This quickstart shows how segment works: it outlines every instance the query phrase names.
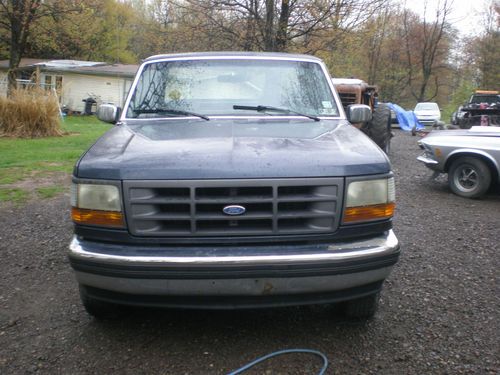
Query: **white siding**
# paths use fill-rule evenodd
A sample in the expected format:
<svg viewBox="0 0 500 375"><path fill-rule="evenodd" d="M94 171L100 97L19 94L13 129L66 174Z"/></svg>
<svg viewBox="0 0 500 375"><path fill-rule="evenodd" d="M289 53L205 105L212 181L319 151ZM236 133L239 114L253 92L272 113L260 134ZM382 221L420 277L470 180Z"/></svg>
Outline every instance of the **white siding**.
<svg viewBox="0 0 500 375"><path fill-rule="evenodd" d="M91 93L99 96L103 103L112 103L122 107L124 98L126 94L125 89L125 79L120 77L110 77L86 75L64 72L57 75L63 75L61 104L67 106L70 110L77 111L83 111L84 107L84 101Z"/></svg>
<svg viewBox="0 0 500 375"><path fill-rule="evenodd" d="M0 72L0 96L6 96L7 92L8 83L7 76L7 72L1 71Z"/></svg>
<svg viewBox="0 0 500 375"><path fill-rule="evenodd" d="M61 105L66 105L70 110L81 112L84 108L84 103L82 100L89 97L89 93L93 93L101 98L102 102L112 103L122 107L132 82L132 78L97 76L72 73L73 72L42 72L40 76L41 83L45 83L45 76L52 76L52 83L55 87L55 76L62 76L62 89L60 101ZM7 90L7 71L0 71L0 96L6 96Z"/></svg>

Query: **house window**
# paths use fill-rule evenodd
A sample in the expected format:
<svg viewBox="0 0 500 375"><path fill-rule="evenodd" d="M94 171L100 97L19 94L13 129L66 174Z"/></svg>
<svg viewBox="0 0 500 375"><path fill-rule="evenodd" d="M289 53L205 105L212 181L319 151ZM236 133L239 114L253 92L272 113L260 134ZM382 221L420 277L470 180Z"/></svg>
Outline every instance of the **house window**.
<svg viewBox="0 0 500 375"><path fill-rule="evenodd" d="M59 75L51 75L45 74L44 81L42 85L45 90L51 90L55 89L55 94L56 92L59 101L61 104L62 87L62 83L63 77Z"/></svg>
<svg viewBox="0 0 500 375"><path fill-rule="evenodd" d="M46 90L50 90L52 87L52 76L48 75L45 75L44 85L44 89Z"/></svg>
<svg viewBox="0 0 500 375"><path fill-rule="evenodd" d="M46 90L51 90L55 89L55 94L56 92L59 101L61 104L63 77L59 75L54 76L48 75L46 75L44 85Z"/></svg>
<svg viewBox="0 0 500 375"><path fill-rule="evenodd" d="M62 91L62 83L63 77L61 76L56 76L55 79L55 87L58 94L59 96Z"/></svg>

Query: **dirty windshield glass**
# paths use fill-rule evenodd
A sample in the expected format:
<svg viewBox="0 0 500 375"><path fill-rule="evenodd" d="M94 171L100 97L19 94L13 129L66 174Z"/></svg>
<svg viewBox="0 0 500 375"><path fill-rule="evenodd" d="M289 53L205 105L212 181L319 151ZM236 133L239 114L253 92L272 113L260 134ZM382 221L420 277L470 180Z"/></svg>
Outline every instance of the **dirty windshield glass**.
<svg viewBox="0 0 500 375"><path fill-rule="evenodd" d="M469 102L479 104L483 103L487 103L491 104L500 102L500 95L475 95L477 96L472 96L471 101Z"/></svg>
<svg viewBox="0 0 500 375"><path fill-rule="evenodd" d="M180 116L180 112L189 112L203 116L211 115L248 116L264 115L251 110L237 110L233 106L272 106L313 116L339 116L338 110L324 74L319 64L310 62L248 59L236 60L198 60L151 63L145 66L140 77L126 114L127 118L171 117ZM265 112L270 115L283 115L283 113Z"/></svg>
<svg viewBox="0 0 500 375"><path fill-rule="evenodd" d="M438 103L418 103L415 108L415 110L438 110L439 108L437 104Z"/></svg>

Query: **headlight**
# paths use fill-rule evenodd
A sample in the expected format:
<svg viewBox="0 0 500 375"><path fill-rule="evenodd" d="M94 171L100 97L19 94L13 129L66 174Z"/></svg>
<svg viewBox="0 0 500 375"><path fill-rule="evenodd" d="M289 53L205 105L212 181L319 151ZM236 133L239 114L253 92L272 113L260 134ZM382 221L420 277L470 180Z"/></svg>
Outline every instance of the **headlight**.
<svg viewBox="0 0 500 375"><path fill-rule="evenodd" d="M120 193L119 189L116 185L93 184L83 184L73 184L71 192L72 218L75 223L87 225L93 225L113 227L125 227L122 211Z"/></svg>
<svg viewBox="0 0 500 375"><path fill-rule="evenodd" d="M348 184L346 198L346 207L344 212L343 221L344 224L349 224L367 221L387 219L393 216L395 207L395 190L394 177L381 179L358 181L353 181Z"/></svg>

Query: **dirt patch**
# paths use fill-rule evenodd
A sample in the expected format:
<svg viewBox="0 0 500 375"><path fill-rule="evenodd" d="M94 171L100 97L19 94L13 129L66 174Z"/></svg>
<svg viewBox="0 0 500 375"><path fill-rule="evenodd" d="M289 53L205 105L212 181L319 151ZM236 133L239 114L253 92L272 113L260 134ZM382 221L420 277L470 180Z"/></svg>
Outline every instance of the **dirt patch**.
<svg viewBox="0 0 500 375"><path fill-rule="evenodd" d="M21 188L31 192L36 190L36 188L52 186L65 186L69 187L71 182L71 175L65 172L48 172L41 176L38 174L34 174L31 178L22 180L8 185L3 185L3 187L10 188Z"/></svg>
<svg viewBox="0 0 500 375"><path fill-rule="evenodd" d="M42 198L48 198L41 195L39 192L50 188L54 188L54 196L60 195L65 192L68 191L71 183L71 175L66 172L58 171L49 172L45 171L42 176L41 172L33 171L29 177L9 184L4 184L0 185L0 190L17 191L21 190L23 192L22 197L13 202L8 200L4 201L0 200L0 208L13 208L32 200L38 200Z"/></svg>

